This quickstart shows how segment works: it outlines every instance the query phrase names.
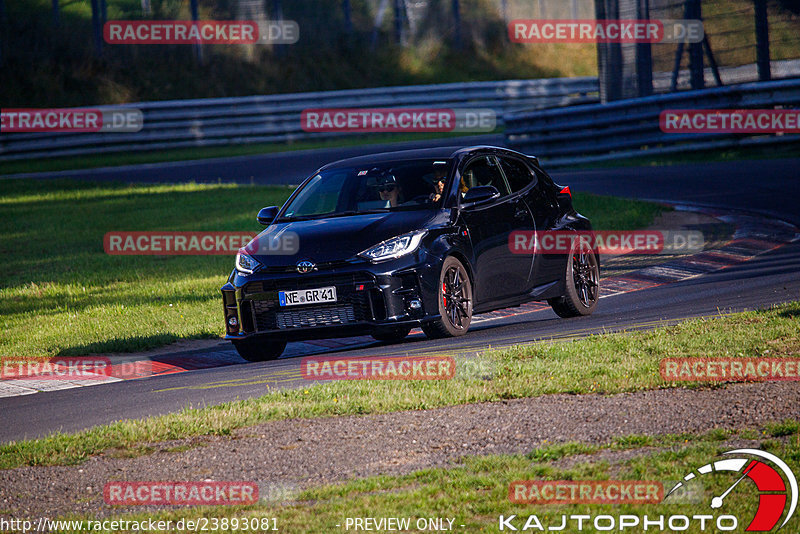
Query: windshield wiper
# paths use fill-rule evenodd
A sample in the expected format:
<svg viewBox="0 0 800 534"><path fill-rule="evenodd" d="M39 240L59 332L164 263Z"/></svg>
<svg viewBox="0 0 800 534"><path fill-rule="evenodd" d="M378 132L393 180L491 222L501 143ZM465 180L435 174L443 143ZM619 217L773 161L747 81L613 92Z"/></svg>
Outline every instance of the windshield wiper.
<svg viewBox="0 0 800 534"><path fill-rule="evenodd" d="M388 208L374 208L376 209L362 210L363 211L350 210L334 213L326 216L328 217L339 217L359 215L367 214L384 213L390 212Z"/></svg>
<svg viewBox="0 0 800 534"><path fill-rule="evenodd" d="M363 211L349 210L340 212L310 215L288 216L282 217L275 222L287 222L307 220L326 218L341 217L374 213L386 213L390 211L389 208L374 208L376 209L364 210Z"/></svg>
<svg viewBox="0 0 800 534"><path fill-rule="evenodd" d="M276 220L276 222L287 222L307 220L318 218L325 215L299 215L297 216L284 216Z"/></svg>
<svg viewBox="0 0 800 534"><path fill-rule="evenodd" d="M357 214L369 214L382 213L386 213L390 211L390 208L373 208L373 209L358 211Z"/></svg>
<svg viewBox="0 0 800 534"><path fill-rule="evenodd" d="M329 214L325 217L339 217L356 215L358 212L354 210L347 210L349 211L338 212Z"/></svg>

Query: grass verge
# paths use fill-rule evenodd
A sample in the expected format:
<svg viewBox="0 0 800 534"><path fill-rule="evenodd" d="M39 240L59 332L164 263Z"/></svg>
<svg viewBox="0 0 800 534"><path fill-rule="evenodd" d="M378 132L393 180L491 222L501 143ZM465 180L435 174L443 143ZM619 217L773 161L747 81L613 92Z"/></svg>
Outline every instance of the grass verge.
<svg viewBox="0 0 800 534"><path fill-rule="evenodd" d="M261 231L254 218L260 207L282 204L292 190L288 187L221 184L138 185L60 180L44 181L0 180L0 250L4 256L0 266L0 309L4 327L0 332L0 355L18 359L148 350L182 339L215 338L223 335L220 289L234 265L230 256L113 256L103 253L103 235L110 231ZM647 226L666 208L649 203L575 193L575 205L601 229L627 230Z"/></svg>
<svg viewBox="0 0 800 534"><path fill-rule="evenodd" d="M459 404L484 402L557 393L597 393L608 394L674 386L659 375L659 362L664 357L704 356L708 357L795 356L800 353L800 333L797 329L800 301L765 310L746 312L714 318L688 320L673 326L644 331L599 335L567 342L544 342L485 354L477 366L473 360L457 362L456 378L446 381L340 381L301 389L270 392L261 397L199 409L189 409L163 416L141 420L122 421L74 434L55 434L46 438L3 445L0 449L0 469L28 465L74 464L110 448L127 448L146 453L148 443L205 435L229 435L235 429L278 419L381 413L404 410L419 410Z"/></svg>
<svg viewBox="0 0 800 534"><path fill-rule="evenodd" d="M672 155L656 156L641 156L609 161L563 167L558 169L590 169L624 167L637 167L664 166L697 163L734 161L745 160L800 158L800 143L770 147L756 147L715 150L693 151ZM542 163L546 166L546 160Z"/></svg>
<svg viewBox="0 0 800 534"><path fill-rule="evenodd" d="M409 518L412 532L419 518L452 518L453 530L473 533L498 530L500 516L516 516L510 523L521 530L529 516L534 514L547 531L549 525L556 529L562 524L562 515L582 514L619 516L625 514L654 518L660 515L736 515L738 524L737 532L742 532L755 514L759 493L754 484L743 484L725 498L723 510L709 510L711 499L724 493L739 477L739 473L716 472L686 483L684 491L659 504L577 504L545 505L512 503L508 498L510 483L521 480L641 480L661 482L667 492L677 480L732 449L732 441L751 440L750 445L774 454L793 466L800 462L800 424L795 420L765 427L740 431L714 430L707 433L654 436L631 435L600 445L568 443L540 447L527 454L466 457L455 467L426 469L399 476L376 476L339 484L314 487L299 492L288 489L268 495L256 505L243 507L197 508L132 514L117 517L130 521L198 519L204 517L226 518L230 521L265 517L272 518L281 532L335 532L343 529L346 518ZM796 531L800 520L796 516L785 526L791 531ZM620 459L606 453L615 451L631 451ZM581 532L598 532L590 520ZM570 519L568 532L578 532L575 519ZM688 532L702 532L696 520ZM641 527L624 531L642 532ZM70 519L88 519L77 515Z"/></svg>

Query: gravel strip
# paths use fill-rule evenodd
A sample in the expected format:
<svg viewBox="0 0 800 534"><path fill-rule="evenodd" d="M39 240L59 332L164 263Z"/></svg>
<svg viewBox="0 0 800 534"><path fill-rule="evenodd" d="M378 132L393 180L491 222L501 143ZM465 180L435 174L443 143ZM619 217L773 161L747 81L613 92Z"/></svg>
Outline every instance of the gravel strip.
<svg viewBox="0 0 800 534"><path fill-rule="evenodd" d="M110 480L191 481L257 481L264 487L294 489L372 475L408 473L422 468L451 465L465 455L526 453L546 442L579 441L602 444L619 435L705 432L715 428L754 428L788 418L800 419L800 384L788 382L733 384L713 389L665 389L615 395L554 395L490 403L464 405L428 410L375 415L275 421L239 430L233 437L206 437L156 444L157 452L132 459L115 458L110 455L97 456L78 466L26 467L0 471L0 514L18 518L59 515L71 512L102 516L120 513L126 509L106 507L102 499L102 487ZM197 445L179 453L166 450L179 445Z"/></svg>

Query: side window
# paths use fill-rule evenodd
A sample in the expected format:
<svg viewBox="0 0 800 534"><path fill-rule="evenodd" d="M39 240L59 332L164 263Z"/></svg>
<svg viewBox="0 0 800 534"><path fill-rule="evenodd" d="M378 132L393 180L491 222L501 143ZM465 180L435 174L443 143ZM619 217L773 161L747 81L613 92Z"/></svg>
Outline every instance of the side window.
<svg viewBox="0 0 800 534"><path fill-rule="evenodd" d="M502 168L509 183L512 192L516 192L521 190L535 180L535 176L528 167L522 161L512 158L500 158Z"/></svg>
<svg viewBox="0 0 800 534"><path fill-rule="evenodd" d="M502 197L510 193L494 157L483 156L469 162L462 173L462 184L461 189L465 192L470 188L478 186L485 186L489 185L494 186L500 193Z"/></svg>

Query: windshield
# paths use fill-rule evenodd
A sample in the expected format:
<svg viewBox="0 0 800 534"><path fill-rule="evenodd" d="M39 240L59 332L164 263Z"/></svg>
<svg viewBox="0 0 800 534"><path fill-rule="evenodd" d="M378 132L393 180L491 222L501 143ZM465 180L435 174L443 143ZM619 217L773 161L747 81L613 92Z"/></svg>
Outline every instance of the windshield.
<svg viewBox="0 0 800 534"><path fill-rule="evenodd" d="M441 206L446 179L451 165L449 160L424 159L326 170L314 176L286 207L281 220L351 215L396 210L417 210L436 209Z"/></svg>

